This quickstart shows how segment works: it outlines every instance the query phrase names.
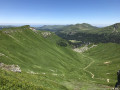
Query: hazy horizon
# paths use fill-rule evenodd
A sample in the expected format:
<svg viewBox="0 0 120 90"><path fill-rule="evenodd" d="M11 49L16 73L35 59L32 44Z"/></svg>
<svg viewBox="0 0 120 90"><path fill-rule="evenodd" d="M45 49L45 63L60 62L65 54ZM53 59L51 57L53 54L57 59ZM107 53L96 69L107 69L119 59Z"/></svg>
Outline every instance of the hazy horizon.
<svg viewBox="0 0 120 90"><path fill-rule="evenodd" d="M30 23L23 24L18 24L16 23L12 24L14 23L10 24L12 23L7 24L9 23L3 24L0 23L1 26L19 26L30 25L32 27L40 27L46 25L69 25L82 24L82 23L69 24L28 24ZM115 23L103 25L96 25L88 23L86 23L92 25L93 26L100 27L104 27L109 26L115 24ZM120 23L120 22L116 22L116 23ZM83 21L83 23L84 23L84 22Z"/></svg>

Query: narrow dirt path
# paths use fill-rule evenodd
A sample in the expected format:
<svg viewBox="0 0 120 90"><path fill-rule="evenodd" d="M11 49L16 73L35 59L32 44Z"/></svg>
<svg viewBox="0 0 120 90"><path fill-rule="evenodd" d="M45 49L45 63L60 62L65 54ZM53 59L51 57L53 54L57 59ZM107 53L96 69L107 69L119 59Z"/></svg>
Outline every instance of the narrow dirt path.
<svg viewBox="0 0 120 90"><path fill-rule="evenodd" d="M95 75L91 72L86 69L88 68L96 61L94 59L88 56L83 55L85 54L79 53L84 57L86 57L90 59L92 61L84 68L83 69L84 71L89 73L90 75L91 73L91 78L95 79L104 80L106 79L102 78L95 78Z"/></svg>
<svg viewBox="0 0 120 90"><path fill-rule="evenodd" d="M81 53L83 56L88 58L93 61L88 64L90 65L88 65L84 68L82 69L85 71L91 74L93 79L106 80L103 78L95 78L95 75L91 72L86 69L88 68L95 62L93 58L86 56L85 55ZM108 82L108 81L107 80L107 82Z"/></svg>
<svg viewBox="0 0 120 90"><path fill-rule="evenodd" d="M74 51L79 53L84 57L86 57L92 61L84 68L83 69L84 71L89 73L90 75L91 73L91 78L94 78L95 75L91 72L86 69L88 68L95 62L94 59L90 58L91 57L86 56L83 54L82 53L81 49L76 49L78 48L72 50L74 50ZM83 47L84 48L87 46ZM86 48L85 50L87 50Z"/></svg>
<svg viewBox="0 0 120 90"><path fill-rule="evenodd" d="M79 53L84 57L88 58L88 59L92 61L87 65L87 66L83 68L83 72L84 71L90 74L92 79L95 79L93 81L96 79L104 81L107 81L108 84L110 82L108 78L107 80L104 78L96 78L95 76L91 71L87 70L90 66L91 67L92 64L95 63L95 60L92 58L88 56L83 54L84 53L78 52ZM106 86L106 89L104 88L106 90L108 90L108 87L110 89L114 87L112 87ZM75 51L75 50L74 49L74 51ZM77 51L76 50L76 52L77 52Z"/></svg>
<svg viewBox="0 0 120 90"><path fill-rule="evenodd" d="M91 74L92 76L93 79L95 75L91 72L86 69L91 66L94 62L93 60L89 65L82 69L85 71Z"/></svg>
<svg viewBox="0 0 120 90"><path fill-rule="evenodd" d="M80 53L82 56L87 58L91 60L91 61L87 66L83 68L84 71L90 74L91 74L91 78L95 79L104 80L106 79L103 78L95 78L95 75L91 72L88 70L86 70L90 67L91 67L92 64L95 63L95 60L92 58L83 54L84 53L77 51L79 50L73 50L76 52Z"/></svg>
<svg viewBox="0 0 120 90"><path fill-rule="evenodd" d="M95 75L91 72L86 69L89 68L95 61L91 58L87 56L86 56L81 53L82 55L83 56L88 58L93 61L91 62L84 68L82 69L85 71L89 73L90 75L91 73L91 78L94 78Z"/></svg>

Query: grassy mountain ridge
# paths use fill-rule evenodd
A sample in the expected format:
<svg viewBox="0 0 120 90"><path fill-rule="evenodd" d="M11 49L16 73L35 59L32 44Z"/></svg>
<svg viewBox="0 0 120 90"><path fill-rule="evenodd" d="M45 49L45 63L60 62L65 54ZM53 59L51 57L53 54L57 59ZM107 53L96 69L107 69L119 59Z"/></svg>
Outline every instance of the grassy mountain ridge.
<svg viewBox="0 0 120 90"><path fill-rule="evenodd" d="M83 32L87 30L90 30L97 29L97 27L91 25L86 23L83 23L81 24L69 25L65 27L64 27L59 31L62 33L70 34L68 33L72 34L80 32L84 31Z"/></svg>
<svg viewBox="0 0 120 90"><path fill-rule="evenodd" d="M69 34L73 32L74 35L74 32L80 33L79 32L87 33L91 33L95 34L93 33L100 34L106 34L115 33L119 33L120 31L120 23L116 23L112 25L100 28L98 28L89 24L85 23L80 24L70 25L69 25L62 28L60 32L63 33L65 33Z"/></svg>
<svg viewBox="0 0 120 90"><path fill-rule="evenodd" d="M109 34L114 33L112 34L117 33L119 33L120 31L120 23L115 23L115 24L105 27L94 30L88 31L90 33L96 33L103 34L101 33L105 34Z"/></svg>
<svg viewBox="0 0 120 90"><path fill-rule="evenodd" d="M68 25L45 25L41 27L37 27L36 29L39 30L43 30L44 31L45 30L47 31L58 32L68 33L75 32L73 33L82 31L86 30L84 31L88 30L97 29L97 27L91 25L86 23L82 23L82 24Z"/></svg>

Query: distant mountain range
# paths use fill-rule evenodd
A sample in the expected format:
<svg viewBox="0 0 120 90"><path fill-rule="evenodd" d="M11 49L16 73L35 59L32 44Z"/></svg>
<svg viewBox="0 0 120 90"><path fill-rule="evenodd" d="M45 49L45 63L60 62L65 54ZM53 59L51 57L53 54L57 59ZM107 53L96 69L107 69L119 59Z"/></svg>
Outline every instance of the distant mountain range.
<svg viewBox="0 0 120 90"><path fill-rule="evenodd" d="M106 27L100 28L95 27L88 24L77 25L67 26L63 28L63 29L56 32L57 35L67 40L73 40L80 41L79 45L80 43L80 45L86 43L108 43L106 42L120 43L120 23L117 23Z"/></svg>
<svg viewBox="0 0 120 90"><path fill-rule="evenodd" d="M95 26L89 25L91 24L83 23L82 24L68 25L46 25L39 27L35 27L35 29L39 30L43 30L55 32L59 32L58 31L62 33L66 33L69 34L70 33L83 32L98 33L110 33L119 32L120 30L120 23L118 23L105 27L100 27L100 28Z"/></svg>
<svg viewBox="0 0 120 90"><path fill-rule="evenodd" d="M68 33L71 32L78 32L82 30L86 30L97 29L97 27L91 25L86 23L82 23L82 24L68 25L45 25L41 27L34 27L38 30L45 30L55 32L59 31Z"/></svg>
<svg viewBox="0 0 120 90"><path fill-rule="evenodd" d="M98 29L98 28L89 24L85 23L81 24L69 25L64 27L60 30L58 30L62 33L70 34L71 32L71 34L74 33L81 32L82 31L83 32L89 30L91 30Z"/></svg>
<svg viewBox="0 0 120 90"><path fill-rule="evenodd" d="M4 28L8 28L15 27L17 26L7 25L0 25L0 30Z"/></svg>
<svg viewBox="0 0 120 90"><path fill-rule="evenodd" d="M40 27L34 27L35 29L40 30L45 30L55 32L62 29L62 28L66 26L67 25L44 25Z"/></svg>

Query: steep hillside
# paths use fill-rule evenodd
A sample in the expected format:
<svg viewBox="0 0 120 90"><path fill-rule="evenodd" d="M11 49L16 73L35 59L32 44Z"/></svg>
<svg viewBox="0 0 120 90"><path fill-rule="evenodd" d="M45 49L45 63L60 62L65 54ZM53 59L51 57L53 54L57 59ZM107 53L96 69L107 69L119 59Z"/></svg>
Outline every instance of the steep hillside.
<svg viewBox="0 0 120 90"><path fill-rule="evenodd" d="M59 90L64 89L64 90L68 89L71 90L75 89L92 90L94 85L94 90L96 90L96 88L108 88L105 86L101 85L97 85L97 84L92 82L91 74L86 71L84 67L87 67L91 61L90 59L78 53L71 50L68 44L65 40L63 40L57 36L53 33L44 31L44 32L34 30L28 26L24 26L22 27L18 27L14 28L4 29L0 31L0 62L4 63L6 66L9 65L18 65L21 69L21 73L12 72L7 70L8 71L2 70L0 67L0 74L1 72L0 79L0 89L4 90L5 89L20 89L24 90L29 89L42 89Z"/></svg>
<svg viewBox="0 0 120 90"><path fill-rule="evenodd" d="M65 64L66 62L68 65L72 65L74 64L70 62L74 59L72 56L75 54L68 48L70 47L66 47L66 48L56 44L60 41L62 40L54 34L49 32L44 32L36 31L29 29L29 26L23 26L25 27L15 28L5 29L0 32L0 43L1 41L0 47L1 59L0 61L5 63L8 64L16 64L20 65L20 67L26 71L30 71L27 69L32 69L38 72L43 72L39 70L39 68L43 69L44 71L48 71L47 70L54 67L54 69L58 67L58 69L65 69L63 68L64 66L67 67L62 63L63 59ZM58 70L57 72L61 73L63 72ZM39 65L38 65L38 62L43 64ZM75 61L76 64L79 61ZM38 66L40 67L38 68L34 68ZM69 62L66 61L69 59ZM47 66L45 69L44 66ZM58 63L58 65L55 64ZM78 60L77 57L76 59ZM67 53L68 52L70 53ZM70 56L71 55L71 58Z"/></svg>

